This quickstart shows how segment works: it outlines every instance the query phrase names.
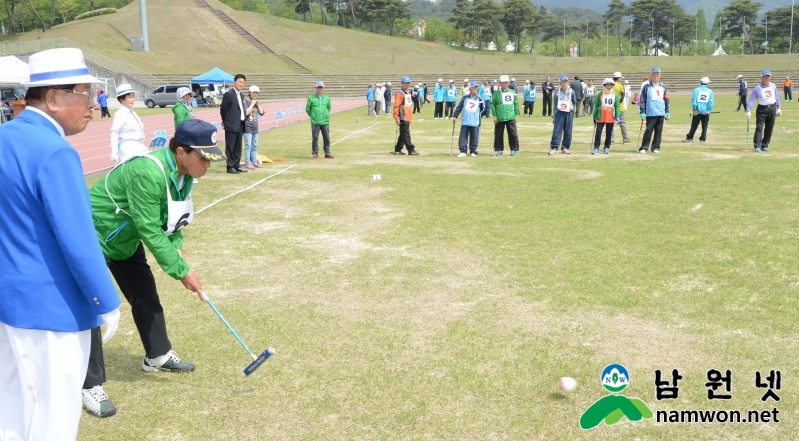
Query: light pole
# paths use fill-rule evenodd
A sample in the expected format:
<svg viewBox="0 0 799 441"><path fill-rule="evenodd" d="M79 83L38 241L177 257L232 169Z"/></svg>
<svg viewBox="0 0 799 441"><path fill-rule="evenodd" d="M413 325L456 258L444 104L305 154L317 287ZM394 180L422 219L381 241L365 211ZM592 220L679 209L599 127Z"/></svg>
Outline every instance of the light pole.
<svg viewBox="0 0 799 441"><path fill-rule="evenodd" d="M606 37L606 57L609 57L609 41L608 26L608 22L606 19L606 25L605 29Z"/></svg>
<svg viewBox="0 0 799 441"><path fill-rule="evenodd" d="M564 47L564 51L566 51L566 21L564 18L564 28L563 35ZM567 52L565 52L564 55L565 58Z"/></svg>
<svg viewBox="0 0 799 441"><path fill-rule="evenodd" d="M697 14L695 22L696 28L695 47L695 56L697 55L698 43L698 16Z"/></svg>
<svg viewBox="0 0 799 441"><path fill-rule="evenodd" d="M788 65L789 73L789 77L791 74L791 67L792 45L792 29L793 25L794 5L794 0L792 0L791 15L790 35L789 40L789 67Z"/></svg>
<svg viewBox="0 0 799 441"><path fill-rule="evenodd" d="M146 0L139 0L140 8L140 20L142 39L142 52L149 52L149 46L148 29L146 7Z"/></svg>
<svg viewBox="0 0 799 441"><path fill-rule="evenodd" d="M632 53L632 34L633 28L634 18L631 18L630 21L630 43L631 49L630 53Z"/></svg>
<svg viewBox="0 0 799 441"><path fill-rule="evenodd" d="M676 19L672 18L672 26L673 30L672 35L672 41L670 45L671 51L671 56L673 56L674 55L673 48L675 37L675 20Z"/></svg>

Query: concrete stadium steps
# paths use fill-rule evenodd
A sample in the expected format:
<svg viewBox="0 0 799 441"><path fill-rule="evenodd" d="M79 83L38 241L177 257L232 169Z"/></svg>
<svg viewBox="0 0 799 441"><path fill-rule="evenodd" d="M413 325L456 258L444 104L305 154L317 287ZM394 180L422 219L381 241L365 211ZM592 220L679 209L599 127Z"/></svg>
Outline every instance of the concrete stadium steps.
<svg viewBox="0 0 799 441"><path fill-rule="evenodd" d="M396 74L374 75L323 75L307 74L285 75L262 75L244 72L248 85L258 85L261 89L261 96L268 99L301 98L313 93L315 81L320 80L325 82L327 94L336 97L365 97L366 85L378 82L390 81L395 89L399 88L401 75ZM665 71L662 80L666 84L669 91L686 93L697 87L702 76L708 76L711 80L711 88L718 93L735 93L738 89L737 74L742 74L748 83L750 91L759 80L760 71L691 73L685 72L671 72ZM464 74L441 77L446 84L452 78L460 88L464 78L475 79L482 82L485 78L498 79L498 74ZM183 83L200 72L193 74L153 74L167 83ZM538 85L545 79L545 74L526 74L517 73L508 75L515 78L518 84L523 84L525 79L530 79ZM602 80L613 73L569 73L570 78L581 76L585 79L593 79L595 84L601 85ZM635 90L640 86L642 79L649 72L622 72L630 82L630 86ZM412 75L413 84L421 82L433 87L439 77L426 74ZM780 87L787 72L773 71L773 81ZM557 83L557 71L550 74Z"/></svg>

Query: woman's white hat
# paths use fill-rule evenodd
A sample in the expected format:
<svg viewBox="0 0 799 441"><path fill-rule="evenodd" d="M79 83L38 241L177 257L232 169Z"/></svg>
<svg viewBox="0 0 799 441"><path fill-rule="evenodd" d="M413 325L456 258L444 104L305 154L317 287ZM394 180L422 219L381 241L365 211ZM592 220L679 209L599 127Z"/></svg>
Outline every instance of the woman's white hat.
<svg viewBox="0 0 799 441"><path fill-rule="evenodd" d="M35 53L28 58L30 77L28 82L22 84L27 87L35 87L91 83L96 83L100 81L92 76L86 64L81 50L74 48L57 48Z"/></svg>
<svg viewBox="0 0 799 441"><path fill-rule="evenodd" d="M135 91L130 84L122 84L117 87L116 88L116 96L118 97L129 94L130 93L135 93Z"/></svg>
<svg viewBox="0 0 799 441"><path fill-rule="evenodd" d="M187 87L179 87L176 92L176 96L178 100L182 100L185 96L190 94L193 95L193 92Z"/></svg>
<svg viewBox="0 0 799 441"><path fill-rule="evenodd" d="M249 87L249 92L255 92L260 93L260 90L258 86L254 85L253 85ZM323 85L322 87L324 87Z"/></svg>

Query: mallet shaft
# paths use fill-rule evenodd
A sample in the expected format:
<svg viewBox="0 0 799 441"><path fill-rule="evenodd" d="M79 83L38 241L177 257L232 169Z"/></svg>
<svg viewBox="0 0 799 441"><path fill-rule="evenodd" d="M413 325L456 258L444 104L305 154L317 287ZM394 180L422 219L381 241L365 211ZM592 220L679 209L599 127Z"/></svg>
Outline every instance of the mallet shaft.
<svg viewBox="0 0 799 441"><path fill-rule="evenodd" d="M208 304L233 335L241 345L254 360L258 357L254 354L252 352L241 338L227 321L218 310L213 303L211 299L206 296L206 301Z"/></svg>

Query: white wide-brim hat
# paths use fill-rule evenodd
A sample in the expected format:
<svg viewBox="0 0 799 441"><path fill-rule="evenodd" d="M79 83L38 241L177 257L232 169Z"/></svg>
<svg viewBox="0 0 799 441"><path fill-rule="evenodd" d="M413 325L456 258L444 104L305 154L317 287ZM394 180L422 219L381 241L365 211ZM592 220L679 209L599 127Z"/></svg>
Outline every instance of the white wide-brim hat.
<svg viewBox="0 0 799 441"><path fill-rule="evenodd" d="M60 48L42 51L31 55L28 60L30 75L29 82L22 83L26 87L35 87L91 83L96 83L100 81L92 76L86 64L81 50L73 48Z"/></svg>
<svg viewBox="0 0 799 441"><path fill-rule="evenodd" d="M510 81L508 76L506 75L501 75L499 81L502 82L508 82Z"/></svg>
<svg viewBox="0 0 799 441"><path fill-rule="evenodd" d="M130 93L135 93L135 91L130 84L122 84L117 87L116 88L116 96L118 97L129 94Z"/></svg>

